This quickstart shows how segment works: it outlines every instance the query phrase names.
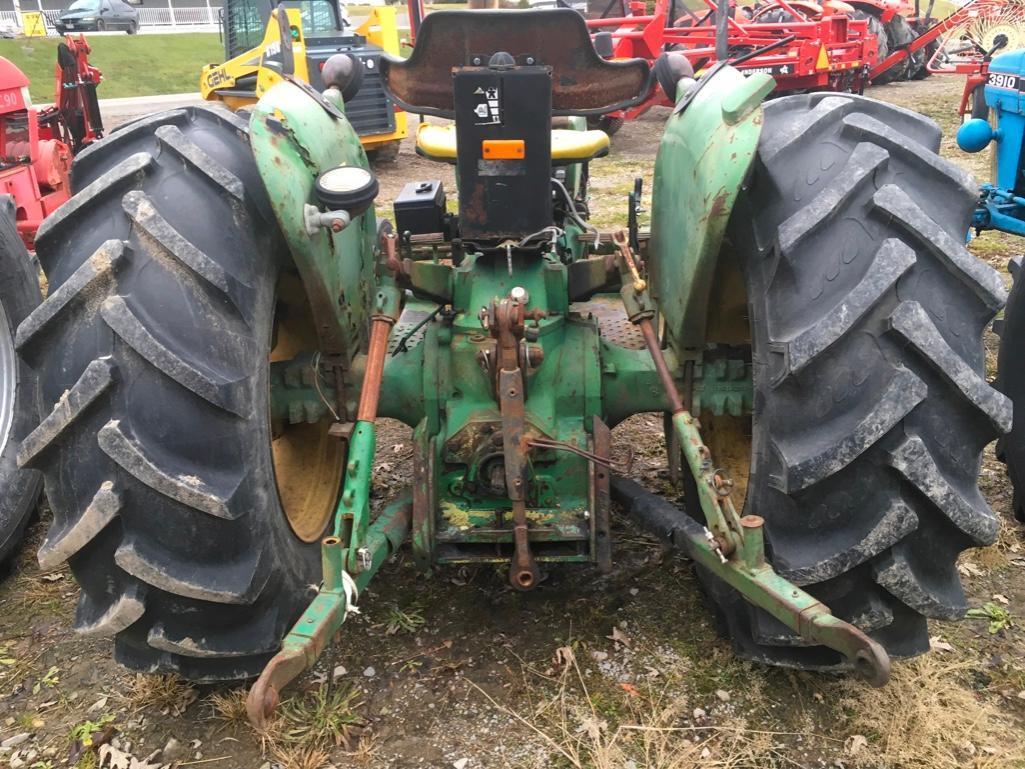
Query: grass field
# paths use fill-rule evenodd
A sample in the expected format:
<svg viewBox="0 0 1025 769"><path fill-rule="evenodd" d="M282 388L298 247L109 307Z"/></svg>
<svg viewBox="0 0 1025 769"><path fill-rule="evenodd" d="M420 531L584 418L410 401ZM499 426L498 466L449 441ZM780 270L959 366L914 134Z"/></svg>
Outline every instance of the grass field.
<svg viewBox="0 0 1025 769"><path fill-rule="evenodd" d="M190 92L198 89L199 72L202 65L223 60L223 50L217 33L196 33L192 34L96 36L88 38L92 51L90 61L102 71L104 80L99 90L100 99ZM0 55L9 59L22 69L30 79L32 99L38 103L53 101L53 79L58 37L41 39L0 40Z"/></svg>

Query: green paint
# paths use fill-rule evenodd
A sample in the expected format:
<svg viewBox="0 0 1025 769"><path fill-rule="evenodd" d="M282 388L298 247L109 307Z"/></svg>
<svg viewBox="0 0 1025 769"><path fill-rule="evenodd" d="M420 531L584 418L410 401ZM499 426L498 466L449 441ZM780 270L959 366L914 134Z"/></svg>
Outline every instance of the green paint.
<svg viewBox="0 0 1025 769"><path fill-rule="evenodd" d="M745 76L727 65L701 90L685 110L668 118L656 160L652 197L651 238L649 244L649 272L653 297L664 319L670 348L683 358L684 350L704 347L710 288L714 278L726 225L755 153L761 129L760 101L775 87L772 77L764 74Z"/></svg>
<svg viewBox="0 0 1025 769"><path fill-rule="evenodd" d="M269 90L254 108L250 121L251 140L254 156L279 224L307 292L320 340L320 351L326 356L336 355L350 362L364 342L374 290L374 243L377 228L372 208L338 234L321 228L313 237L306 232L303 213L305 204L314 202L314 182L319 173L342 164L367 167L367 159L355 131L344 117L335 117L299 87L289 82L281 82Z"/></svg>
<svg viewBox="0 0 1025 769"><path fill-rule="evenodd" d="M479 319L480 310L517 287L529 294L526 341L533 357L524 374L524 434L589 451L596 419L612 425L638 412L667 410L669 403L647 351L622 348L600 337L599 324L584 305L570 308L566 263L589 255L578 227L567 225L556 249L537 254L467 253L458 265L442 264L433 248L406 248L414 305L426 313L444 307L423 329L422 338L386 358L378 413L412 425L418 455L417 502L426 515L412 525L413 552L418 564L509 561L513 536L502 458L501 415L487 363L496 343ZM710 295L726 224L757 147L761 118L759 103L773 86L770 76L744 77L727 66L698 95L686 110L669 118L656 164L648 271L650 292L627 275L621 294L628 316L663 317L668 336L667 364L679 379L683 359L694 363L693 408L715 414L743 415L752 411L751 366L705 339ZM300 88L287 83L272 88L255 109L251 121L253 150L275 212L314 309L321 351L347 366L346 395L356 402L365 364L366 330L373 315L398 316L403 295L375 261L373 213L368 213L340 233L306 234L302 213L318 173L339 164L366 165L366 157L346 119L333 116ZM672 420L712 535L690 534L693 557L753 602L808 638L852 655L859 649L854 629L836 619L811 596L780 578L765 561L761 528L754 517L742 520L714 486L713 465L692 414L681 410ZM409 493L372 523L369 498L375 443L374 423L357 421L351 435L332 539L323 544L324 587L286 640L284 650L311 663L345 618L344 571L362 588L406 534ZM593 561L594 519L589 460L568 450L535 446L529 450L525 497L532 550L537 561ZM272 414L275 419L304 420L318 416L310 356L272 366ZM569 189L580 190L581 170L570 166L564 176Z"/></svg>
<svg viewBox="0 0 1025 769"><path fill-rule="evenodd" d="M324 548L325 580L320 591L303 613L283 641L279 656L302 661L295 674L312 665L345 620L349 607L341 578L342 560L340 548ZM408 491L386 507L368 530L365 543L370 555L368 568L350 573L357 588L361 593L388 557L400 547L408 531L408 525L401 525L400 521L409 513L410 497Z"/></svg>

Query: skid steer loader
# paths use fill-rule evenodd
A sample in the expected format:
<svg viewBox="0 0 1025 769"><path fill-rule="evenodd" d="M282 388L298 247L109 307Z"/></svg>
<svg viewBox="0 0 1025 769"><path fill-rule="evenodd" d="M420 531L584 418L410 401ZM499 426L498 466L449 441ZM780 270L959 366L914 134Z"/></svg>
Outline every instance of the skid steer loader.
<svg viewBox="0 0 1025 769"><path fill-rule="evenodd" d="M588 221L587 179L600 170L609 137L583 128L587 118L631 106L649 91L648 63L599 58L580 15L570 10L439 12L426 16L409 59L382 58L381 80L397 105L454 122L419 126L419 153L456 168L459 214L447 214L439 191L416 185L432 203L381 222L373 206L379 185L344 111L352 61L332 61L321 92L287 78L267 90L248 116L213 108L185 108L137 121L79 155L72 174L77 197L43 224L36 247L52 288L47 300L19 327L14 344L38 372L46 414L20 447L19 462L43 472L55 519L38 557L45 567L68 560L82 589L75 624L88 635L113 636L116 659L130 668L206 681L258 678L248 697L250 718L264 724L285 686L318 658L371 580L405 541L423 570L459 563L496 564L516 591L535 589L562 563L614 568L609 509L614 503L691 558L736 653L765 663L817 670L851 670L882 686L891 660L929 649L926 617L963 617L966 603L955 564L961 550L994 541L999 523L976 486L982 449L1011 425L1010 403L983 378L982 331L1006 298L999 276L962 245L977 195L970 180L937 155L941 135L935 123L909 111L853 95L809 94L762 102L774 85L769 75L744 76L723 61L695 82L669 53L659 81L675 101L655 161L650 240L633 223L609 236ZM610 449L612 427L638 412L662 412L684 493L682 508L617 475ZM415 453L409 486L379 504L370 500L377 418L392 417L412 427Z"/></svg>
<svg viewBox="0 0 1025 769"><path fill-rule="evenodd" d="M379 69L381 55L401 53L395 8L386 7L372 8L367 19L357 27L351 26L343 7L335 0L297 0L287 3L287 24L278 22L272 0L227 0L221 11L221 23L226 59L225 63L205 65L200 73L200 92L204 99L222 102L234 110L254 105L269 87L287 77L295 77L322 91L323 85L321 70L331 56L346 52L361 64L361 75L349 84L354 94L348 101L347 116L360 136L362 144L375 160L386 162L394 160L406 135L406 115L396 108L382 87ZM283 47L282 38L289 38L292 45Z"/></svg>

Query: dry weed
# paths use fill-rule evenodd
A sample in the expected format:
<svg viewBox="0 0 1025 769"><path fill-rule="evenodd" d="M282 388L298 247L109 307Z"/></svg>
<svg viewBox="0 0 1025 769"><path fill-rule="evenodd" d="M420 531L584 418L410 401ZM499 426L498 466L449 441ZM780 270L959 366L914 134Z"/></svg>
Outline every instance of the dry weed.
<svg viewBox="0 0 1025 769"><path fill-rule="evenodd" d="M879 689L869 688L858 682L844 684L845 694L840 704L851 714L850 726L870 741L854 758L864 766L899 767L903 769L1008 769L1025 765L1025 743L994 707L964 685L964 673L973 666L969 661L949 662L934 654L927 654L896 666L889 684Z"/></svg>
<svg viewBox="0 0 1025 769"><path fill-rule="evenodd" d="M116 696L133 712L151 710L179 717L198 697L198 693L193 686L176 675L172 674L160 675L137 674L128 678L124 687Z"/></svg>
<svg viewBox="0 0 1025 769"><path fill-rule="evenodd" d="M271 748L271 756L274 762L280 765L282 769L323 769L330 764L330 757L325 751L316 746L286 745L275 744Z"/></svg>
<svg viewBox="0 0 1025 769"><path fill-rule="evenodd" d="M611 723L598 712L575 659L571 659L559 678L557 694L538 703L528 714L518 713L500 704L473 682L468 682L494 706L527 728L547 746L554 761L566 763L576 769L620 769L630 765L650 769L759 769L779 763L780 753L773 741L777 733L748 729L742 720L734 719L713 725L688 726L682 702L666 696L665 692L646 691L625 699L626 715L617 723Z"/></svg>
<svg viewBox="0 0 1025 769"><path fill-rule="evenodd" d="M214 717L233 725L248 724L248 717L246 709L246 698L249 691L244 687L237 687L223 691L212 693L207 700L213 711Z"/></svg>

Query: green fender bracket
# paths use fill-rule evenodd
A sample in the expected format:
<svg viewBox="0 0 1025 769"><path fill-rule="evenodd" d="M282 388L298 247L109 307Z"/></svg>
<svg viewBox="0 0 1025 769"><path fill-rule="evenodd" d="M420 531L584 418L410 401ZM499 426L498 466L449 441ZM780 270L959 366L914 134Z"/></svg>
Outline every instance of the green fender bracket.
<svg viewBox="0 0 1025 769"><path fill-rule="evenodd" d="M763 73L746 76L728 65L712 75L713 81L705 84L684 110L674 113L667 122L656 160L652 199L651 235L648 253L648 272L651 280L652 295L664 321L670 346L680 357L685 348L701 348L705 343L709 300L726 225L756 152L761 128L761 102L774 86L772 77Z"/></svg>
<svg viewBox="0 0 1025 769"><path fill-rule="evenodd" d="M335 90L329 89L323 98L287 80L272 87L255 106L249 123L253 153L271 204L305 288L320 340L319 350L326 356L337 356L347 363L355 356L368 323L374 294L374 251L376 223L372 208L339 233L323 229L311 236L305 228L304 205L314 203L314 182L321 172L340 165L369 166L357 134L343 114L343 103Z"/></svg>

